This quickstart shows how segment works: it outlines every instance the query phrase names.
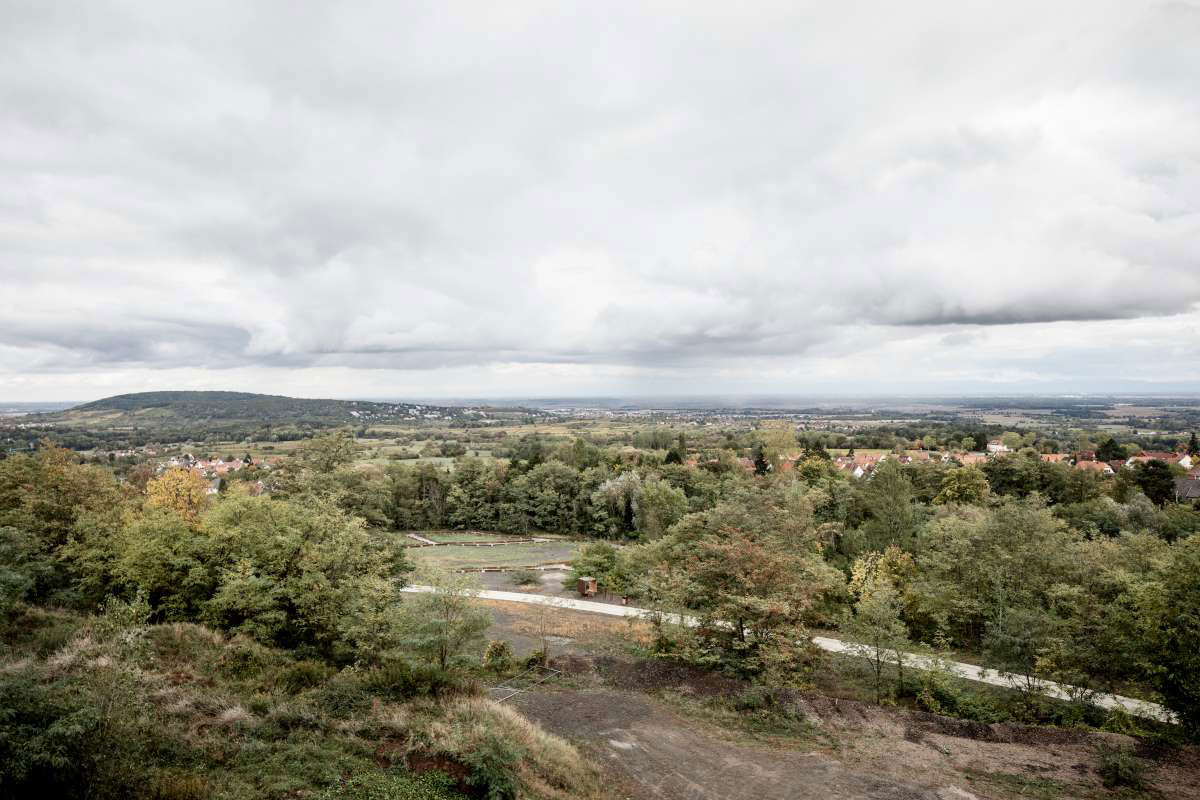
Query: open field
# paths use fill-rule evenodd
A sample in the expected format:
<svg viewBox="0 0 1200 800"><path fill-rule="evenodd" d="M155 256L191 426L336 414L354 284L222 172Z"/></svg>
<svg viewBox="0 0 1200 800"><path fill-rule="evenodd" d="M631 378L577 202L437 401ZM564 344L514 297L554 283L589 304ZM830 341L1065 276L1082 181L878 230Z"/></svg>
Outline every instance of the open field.
<svg viewBox="0 0 1200 800"><path fill-rule="evenodd" d="M567 541L571 538L558 534L552 534L538 533L525 535L475 531L439 531L433 532L415 531L420 537L440 543L479 542L493 542L517 539L546 539Z"/></svg>
<svg viewBox="0 0 1200 800"><path fill-rule="evenodd" d="M490 539L499 540L522 538L516 535L506 535L488 534L477 532L465 531L463 532L452 532L420 533L419 535L432 541L441 543L468 542L484 542Z"/></svg>
<svg viewBox="0 0 1200 800"><path fill-rule="evenodd" d="M491 567L515 567L565 562L574 557L580 547L577 542L564 541L507 544L491 547L455 546L414 548L408 551L415 561L448 569L481 569Z"/></svg>

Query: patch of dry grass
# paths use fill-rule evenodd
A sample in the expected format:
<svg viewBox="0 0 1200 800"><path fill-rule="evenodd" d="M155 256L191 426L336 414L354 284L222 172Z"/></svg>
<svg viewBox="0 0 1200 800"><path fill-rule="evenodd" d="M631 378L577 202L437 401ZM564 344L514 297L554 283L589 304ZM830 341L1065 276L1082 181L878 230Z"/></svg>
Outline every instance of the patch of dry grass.
<svg viewBox="0 0 1200 800"><path fill-rule="evenodd" d="M569 609L493 600L479 600L481 604L502 610L518 619L512 629L518 633L535 638L545 635L591 642L601 641L606 638L621 638L643 646L648 646L654 642L654 628L648 621L632 618L604 617Z"/></svg>
<svg viewBox="0 0 1200 800"><path fill-rule="evenodd" d="M496 739L515 746L524 754L516 771L525 794L532 800L597 800L606 797L599 772L574 746L559 737L545 731L509 707L483 697L455 698L421 709L418 732L431 750L460 757L486 746L487 741Z"/></svg>

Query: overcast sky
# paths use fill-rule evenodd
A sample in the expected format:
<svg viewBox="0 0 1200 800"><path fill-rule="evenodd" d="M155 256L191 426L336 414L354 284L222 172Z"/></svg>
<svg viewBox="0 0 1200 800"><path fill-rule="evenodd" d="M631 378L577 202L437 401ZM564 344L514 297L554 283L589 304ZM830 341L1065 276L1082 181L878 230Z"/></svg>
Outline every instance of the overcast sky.
<svg viewBox="0 0 1200 800"><path fill-rule="evenodd" d="M634 2L572 3L68 2L0 0L0 399L86 399L145 389L214 388L337 397L762 392L1200 391L1200 3L1109 0L1014 2Z"/></svg>

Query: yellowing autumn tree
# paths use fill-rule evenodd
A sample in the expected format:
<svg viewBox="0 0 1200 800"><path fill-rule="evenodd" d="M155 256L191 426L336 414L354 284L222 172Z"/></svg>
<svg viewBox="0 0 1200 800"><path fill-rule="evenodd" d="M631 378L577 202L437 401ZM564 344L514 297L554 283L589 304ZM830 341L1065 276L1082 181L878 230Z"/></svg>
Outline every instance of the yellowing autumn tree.
<svg viewBox="0 0 1200 800"><path fill-rule="evenodd" d="M187 469L175 468L167 471L149 482L146 489L147 496L146 507L151 508L160 508L174 511L190 523L196 522L200 514L208 506L207 481L197 473Z"/></svg>

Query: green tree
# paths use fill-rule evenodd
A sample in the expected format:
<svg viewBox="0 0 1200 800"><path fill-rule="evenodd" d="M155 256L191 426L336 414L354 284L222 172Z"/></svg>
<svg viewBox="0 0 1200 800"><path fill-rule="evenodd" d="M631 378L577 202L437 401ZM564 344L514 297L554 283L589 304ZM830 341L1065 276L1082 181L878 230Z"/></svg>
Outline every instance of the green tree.
<svg viewBox="0 0 1200 800"><path fill-rule="evenodd" d="M166 509L172 511L190 524L195 523L209 502L208 489L208 481L198 473L188 469L177 468L165 471L162 475L149 481L146 488L146 507L153 509Z"/></svg>
<svg viewBox="0 0 1200 800"><path fill-rule="evenodd" d="M304 467L320 474L330 474L338 468L353 463L359 452L359 448L352 433L346 429L316 436L306 441L297 451L297 458Z"/></svg>
<svg viewBox="0 0 1200 800"><path fill-rule="evenodd" d="M579 552L570 562L570 571L564 581L564 588L575 589L579 579L585 577L594 577L602 591L621 593L628 588L629 578L624 569L625 565L620 557L620 551L608 542L598 541L584 544Z"/></svg>
<svg viewBox="0 0 1200 800"><path fill-rule="evenodd" d="M605 480L591 495L591 504L594 514L596 531L607 536L629 535L636 531L637 511L642 498L643 484L641 477L635 472L624 472L616 477Z"/></svg>
<svg viewBox="0 0 1200 800"><path fill-rule="evenodd" d="M901 618L902 607L899 594L895 588L886 581L879 581L866 588L854 606L854 612L841 625L850 646L851 652L865 659L871 671L877 702L883 702L886 695L884 677L889 665L894 663L897 668L897 686L903 688L903 665L906 652L911 646L907 629Z"/></svg>
<svg viewBox="0 0 1200 800"><path fill-rule="evenodd" d="M1110 436L1096 449L1096 460L1107 462L1115 460L1125 460L1125 449Z"/></svg>
<svg viewBox="0 0 1200 800"><path fill-rule="evenodd" d="M491 615L476 604L478 586L470 576L429 570L418 573L417 580L432 587L433 591L406 596L403 608L403 646L415 652L444 671L455 666L463 659L466 651L483 644L484 634L491 624Z"/></svg>
<svg viewBox="0 0 1200 800"><path fill-rule="evenodd" d="M362 577L355 593L347 604L346 611L340 622L340 634L352 650L355 663L364 666L377 666L391 660L403 658L407 619L399 582L393 578L375 575Z"/></svg>
<svg viewBox="0 0 1200 800"><path fill-rule="evenodd" d="M345 513L329 498L312 498L303 502L257 497L231 497L216 505L202 520L207 562L217 573L216 589L200 610L203 618L221 628L243 632L261 641L285 647L307 647L325 655L336 655L342 645L343 621L351 614L365 585L373 578L400 581L408 567L399 548L373 543L362 521Z"/></svg>
<svg viewBox="0 0 1200 800"><path fill-rule="evenodd" d="M913 485L896 460L890 458L879 464L867 483L863 492L863 501L870 515L862 529L869 550L882 550L892 543L908 550L913 548L917 520L913 502Z"/></svg>
<svg viewBox="0 0 1200 800"><path fill-rule="evenodd" d="M1156 459L1138 463L1135 474L1137 485L1147 497L1159 507L1174 499L1174 477L1168 464L1164 461Z"/></svg>
<svg viewBox="0 0 1200 800"><path fill-rule="evenodd" d="M1009 612L1002 609L1048 608L1050 588L1071 578L1073 544L1083 537L1066 529L1039 498L1025 500L1010 499L995 508L984 509L968 506L946 506L923 530L917 556L918 575L913 587L916 610L913 615L923 639L939 632L948 634L957 647L979 649L990 625Z"/></svg>
<svg viewBox="0 0 1200 800"><path fill-rule="evenodd" d="M205 534L196 530L186 517L168 508L156 508L136 517L121 529L113 541L114 549L111 569L116 587L129 587L147 597L157 619L169 621L191 621L196 619L216 588L222 563L221 554L213 550Z"/></svg>
<svg viewBox="0 0 1200 800"><path fill-rule="evenodd" d="M993 617L988 621L983 642L983 651L988 664L1007 677L1027 705L1033 705L1039 702L1043 682L1039 677L1044 659L1048 656L1053 646L1060 638L1061 621L1043 607L1036 605L1009 606L1002 597L992 606Z"/></svg>
<svg viewBox="0 0 1200 800"><path fill-rule="evenodd" d="M766 458L764 446L760 443L755 445L753 453L753 464L754 474L759 476L766 475L771 466Z"/></svg>
<svg viewBox="0 0 1200 800"><path fill-rule="evenodd" d="M645 598L653 605L673 610L683 608L700 618L697 627L681 632L683 656L740 675L793 671L804 656L805 620L817 620L827 599L844 587L844 578L822 560L820 539L807 491L775 490L740 495L707 512L688 515L671 529L670 534L651 544L641 561L650 568L645 580Z"/></svg>
<svg viewBox="0 0 1200 800"><path fill-rule="evenodd" d="M832 459L825 447L823 441L817 438L810 438L805 444L802 455L802 459L805 460L814 458L828 461Z"/></svg>
<svg viewBox="0 0 1200 800"><path fill-rule="evenodd" d="M42 552L35 538L30 534L10 526L0 527L0 623L4 622L12 611L32 595L35 586L53 572L55 565L49 556Z"/></svg>
<svg viewBox="0 0 1200 800"><path fill-rule="evenodd" d="M637 528L642 537L651 539L661 537L670 526L680 519L688 510L687 499L683 491L660 479L651 478L643 482L641 497L637 509Z"/></svg>
<svg viewBox="0 0 1200 800"><path fill-rule="evenodd" d="M989 484L985 475L979 468L972 466L967 466L949 470L942 479L940 490L933 500L934 504L960 503L978 505L985 501L990 491Z"/></svg>
<svg viewBox="0 0 1200 800"><path fill-rule="evenodd" d="M1195 738L1200 738L1200 539L1190 537L1174 545L1172 562L1163 579L1161 596L1154 604L1157 612L1148 642L1149 658L1155 669L1158 688L1167 707L1176 713L1182 726Z"/></svg>
<svg viewBox="0 0 1200 800"><path fill-rule="evenodd" d="M1193 431L1191 434L1187 444L1186 452L1193 457L1200 456L1200 441L1197 437L1197 434Z"/></svg>

